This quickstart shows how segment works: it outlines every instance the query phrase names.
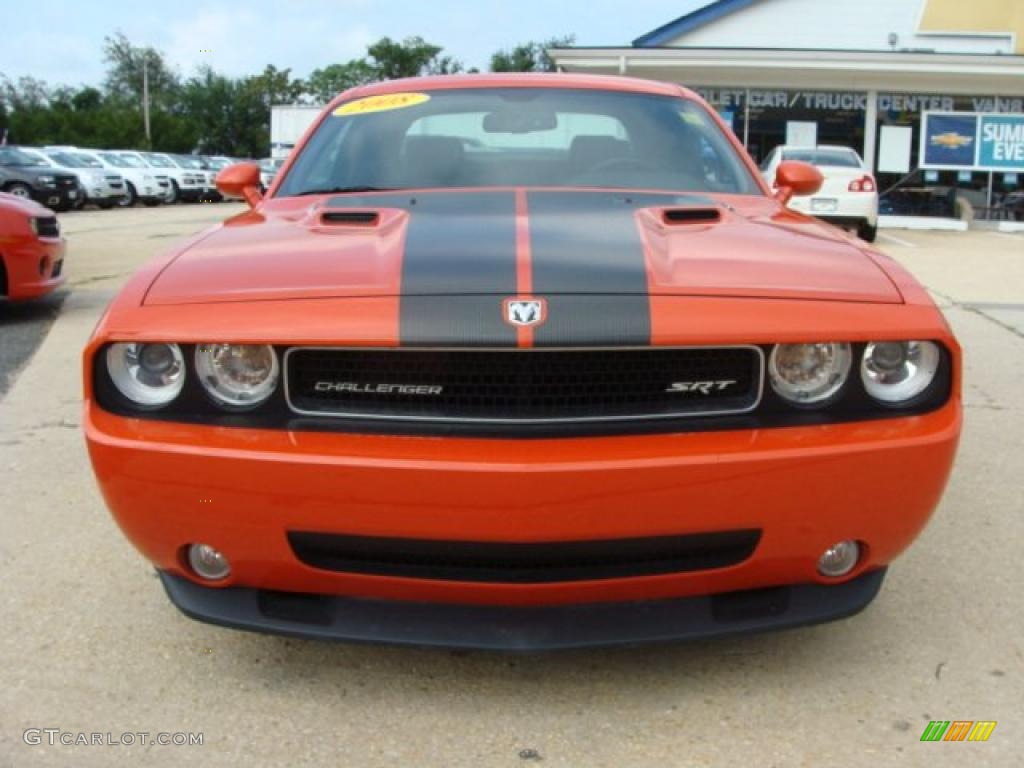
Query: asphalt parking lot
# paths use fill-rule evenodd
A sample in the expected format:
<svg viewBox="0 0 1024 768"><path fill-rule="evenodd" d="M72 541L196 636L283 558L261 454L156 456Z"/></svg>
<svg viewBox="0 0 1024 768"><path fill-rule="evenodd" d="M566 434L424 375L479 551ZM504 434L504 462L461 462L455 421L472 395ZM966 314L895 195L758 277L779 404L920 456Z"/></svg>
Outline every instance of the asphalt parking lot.
<svg viewBox="0 0 1024 768"><path fill-rule="evenodd" d="M0 312L0 366L17 377L0 401L0 574L4 580L0 640L0 766L220 765L589 766L1020 766L1024 733L1024 651L1019 554L1024 528L1020 481L1024 474L1024 404L1019 375L1024 368L1024 234L884 232L878 244L919 276L940 302L966 351L966 426L955 472L943 502L923 536L891 569L880 596L862 615L840 623L783 633L665 647L518 656L308 642L235 632L192 622L172 608L152 571L115 528L92 479L80 430L80 351L105 305L136 266L181 237L242 208L226 204L62 215L69 242L69 293L37 310L57 319L26 366L26 340L14 342L22 310ZM203 746L59 746L25 744L22 733L31 728L95 734L202 732ZM933 720L997 720L988 743L920 743L921 731Z"/></svg>

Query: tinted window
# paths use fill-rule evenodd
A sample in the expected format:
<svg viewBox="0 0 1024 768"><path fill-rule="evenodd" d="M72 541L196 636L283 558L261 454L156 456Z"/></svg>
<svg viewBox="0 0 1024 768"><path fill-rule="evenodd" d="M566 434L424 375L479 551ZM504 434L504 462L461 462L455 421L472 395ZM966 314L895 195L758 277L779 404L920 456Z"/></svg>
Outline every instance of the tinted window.
<svg viewBox="0 0 1024 768"><path fill-rule="evenodd" d="M12 167L46 165L42 160L16 148L0 148L0 165Z"/></svg>
<svg viewBox="0 0 1024 768"><path fill-rule="evenodd" d="M680 98L609 91L536 88L435 90L397 108L348 113L344 108L326 118L303 149L277 194L283 196L342 189L516 186L634 188L760 194L760 188L721 129L698 103Z"/></svg>
<svg viewBox="0 0 1024 768"><path fill-rule="evenodd" d="M830 150L817 148L819 149L803 149L785 150L783 160L792 160L805 162L820 166L844 167L857 168L862 167L858 156L853 151L840 149Z"/></svg>

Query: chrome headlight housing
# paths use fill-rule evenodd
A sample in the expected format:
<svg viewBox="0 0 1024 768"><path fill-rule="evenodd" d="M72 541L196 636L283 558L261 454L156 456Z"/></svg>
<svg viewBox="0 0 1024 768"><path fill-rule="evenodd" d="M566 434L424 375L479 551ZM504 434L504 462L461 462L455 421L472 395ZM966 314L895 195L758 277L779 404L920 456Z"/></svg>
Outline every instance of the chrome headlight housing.
<svg viewBox="0 0 1024 768"><path fill-rule="evenodd" d="M275 391L279 378L279 366L275 350L270 345L245 345L221 343L196 345L195 366L198 378L205 390L217 404L232 409L242 410L252 408L266 401Z"/></svg>
<svg viewBox="0 0 1024 768"><path fill-rule="evenodd" d="M848 379L852 363L851 344L838 342L823 342L821 343L779 344L774 347L769 358L768 370L772 388L777 394L790 403L808 405L817 405L825 403L839 391Z"/></svg>
<svg viewBox="0 0 1024 768"><path fill-rule="evenodd" d="M942 357L938 345L928 341L887 341L870 343L866 346L861 364L861 379L867 393L873 398L885 404L900 405L916 398L928 389L938 373Z"/></svg>
<svg viewBox="0 0 1024 768"><path fill-rule="evenodd" d="M108 347L106 353L106 365L111 380L119 392L135 405L144 409L156 409L168 405L181 393L186 379L186 370L184 358L178 345L166 343L115 343Z"/></svg>

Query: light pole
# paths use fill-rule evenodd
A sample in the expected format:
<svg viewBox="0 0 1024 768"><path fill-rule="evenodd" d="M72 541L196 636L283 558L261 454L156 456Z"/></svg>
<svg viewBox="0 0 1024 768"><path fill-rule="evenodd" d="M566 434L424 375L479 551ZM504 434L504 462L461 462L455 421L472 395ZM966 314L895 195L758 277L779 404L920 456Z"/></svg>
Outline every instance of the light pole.
<svg viewBox="0 0 1024 768"><path fill-rule="evenodd" d="M143 55L143 105L144 127L147 149L152 149L151 133L150 128L150 103L149 90L148 67L149 52L146 50Z"/></svg>

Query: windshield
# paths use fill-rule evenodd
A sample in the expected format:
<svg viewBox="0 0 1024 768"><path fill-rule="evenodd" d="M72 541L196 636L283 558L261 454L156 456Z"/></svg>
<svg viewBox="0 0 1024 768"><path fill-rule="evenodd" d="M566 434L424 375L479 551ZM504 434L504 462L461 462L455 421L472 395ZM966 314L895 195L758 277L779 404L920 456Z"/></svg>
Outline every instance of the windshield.
<svg viewBox="0 0 1024 768"><path fill-rule="evenodd" d="M76 153L74 154L69 154L63 155L74 159L80 163L80 167L89 168L103 168L102 164L96 158L83 154Z"/></svg>
<svg viewBox="0 0 1024 768"><path fill-rule="evenodd" d="M174 168L175 164L169 159L160 155L146 154L145 156L146 160L152 167L163 168Z"/></svg>
<svg viewBox="0 0 1024 768"><path fill-rule="evenodd" d="M179 166L186 169L201 170L203 169L203 165L200 159L193 156L175 155L171 157L177 164Z"/></svg>
<svg viewBox="0 0 1024 768"><path fill-rule="evenodd" d="M19 167L44 166L48 164L42 159L16 148L5 147L0 147L0 165L11 167Z"/></svg>
<svg viewBox="0 0 1024 768"><path fill-rule="evenodd" d="M208 166L213 170L220 170L231 164L231 162L224 158L207 158L206 161Z"/></svg>
<svg viewBox="0 0 1024 768"><path fill-rule="evenodd" d="M858 156L853 151L844 149L826 149L819 148L811 149L785 150L782 159L806 162L819 166L861 168L861 163Z"/></svg>
<svg viewBox="0 0 1024 768"><path fill-rule="evenodd" d="M124 155L119 155L111 153L102 153L101 156L105 161L114 166L120 168L145 168L146 166L141 159L134 156Z"/></svg>
<svg viewBox="0 0 1024 768"><path fill-rule="evenodd" d="M67 168L83 168L92 167L78 156L60 152L53 152L48 155L53 161Z"/></svg>
<svg viewBox="0 0 1024 768"><path fill-rule="evenodd" d="M437 90L426 94L416 94L392 95L348 102L321 123L292 166L277 194L283 196L364 189L513 186L632 188L755 194L762 192L739 155L707 111L697 103L682 98L601 90L534 88Z"/></svg>

